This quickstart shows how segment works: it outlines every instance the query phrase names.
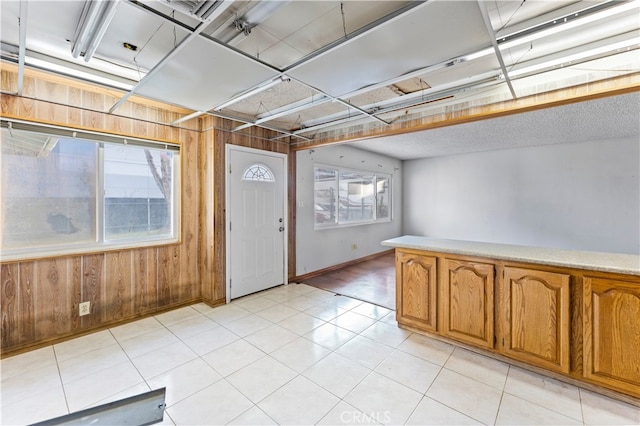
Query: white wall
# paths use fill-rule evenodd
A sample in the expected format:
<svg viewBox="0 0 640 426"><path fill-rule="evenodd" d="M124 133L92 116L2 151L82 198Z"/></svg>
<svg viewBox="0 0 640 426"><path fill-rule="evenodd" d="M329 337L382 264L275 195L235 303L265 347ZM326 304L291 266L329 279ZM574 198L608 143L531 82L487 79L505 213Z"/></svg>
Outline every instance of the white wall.
<svg viewBox="0 0 640 426"><path fill-rule="evenodd" d="M636 138L544 146L405 161L403 170L404 180L403 233L433 237L587 250L640 254L640 141Z"/></svg>
<svg viewBox="0 0 640 426"><path fill-rule="evenodd" d="M402 177L402 162L399 160L353 148L346 145L336 145L297 152L296 193L297 200L296 235L296 275L302 275L352 260L387 250L388 248L380 245L381 241L401 235ZM392 222L330 229L314 230L314 167L315 163L388 174L392 175ZM352 247L354 243L357 247L354 251Z"/></svg>

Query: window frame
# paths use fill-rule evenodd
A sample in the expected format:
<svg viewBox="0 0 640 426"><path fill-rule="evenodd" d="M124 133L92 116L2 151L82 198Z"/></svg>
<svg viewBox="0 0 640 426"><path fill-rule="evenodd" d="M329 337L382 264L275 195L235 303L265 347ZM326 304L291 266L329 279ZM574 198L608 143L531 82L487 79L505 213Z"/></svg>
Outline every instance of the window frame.
<svg viewBox="0 0 640 426"><path fill-rule="evenodd" d="M119 136L95 131L91 131L0 117L0 124L3 130L7 129L22 132L35 132L67 139L76 139L85 140L96 144L95 197L93 203L96 214L93 218L95 230L90 242L72 243L57 245L46 245L5 249L0 243L0 260L5 261L19 261L42 258L107 252L116 250L131 249L177 244L181 242L181 224L182 148L181 143L157 141L132 137ZM172 191L172 199L170 211L169 235L135 237L127 238L107 239L107 234L105 228L105 200L104 191L105 185L104 148L105 144L129 145L139 148L157 149L175 152L171 159Z"/></svg>
<svg viewBox="0 0 640 426"><path fill-rule="evenodd" d="M322 163L314 163L313 168L313 216L314 230L320 230L342 228L357 226L370 225L380 223L390 223L393 219L393 215L392 202L393 198L392 189L392 174L376 172L368 170L342 167L330 165ZM371 176L374 190L373 203L373 219L344 221L340 219L340 176L344 173L359 174L363 181ZM316 174L318 169L333 171L336 175L336 184L338 195L336 200L333 214L335 218L335 222L329 222L325 224L317 222L316 217L316 209L317 201L316 194L317 190L316 185ZM388 181L387 187L389 192L388 197L388 205L389 211L386 217L378 218L378 183L384 179Z"/></svg>

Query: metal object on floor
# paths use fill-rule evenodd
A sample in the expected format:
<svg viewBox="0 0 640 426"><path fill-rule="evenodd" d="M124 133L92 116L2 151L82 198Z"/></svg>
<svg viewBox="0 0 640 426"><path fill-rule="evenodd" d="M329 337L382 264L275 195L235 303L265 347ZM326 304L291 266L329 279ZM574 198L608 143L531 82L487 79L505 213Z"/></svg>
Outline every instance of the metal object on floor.
<svg viewBox="0 0 640 426"><path fill-rule="evenodd" d="M165 402L166 388L161 388L123 399L87 409L34 424L33 426L56 425L132 425L141 426L154 424L162 422L166 405Z"/></svg>

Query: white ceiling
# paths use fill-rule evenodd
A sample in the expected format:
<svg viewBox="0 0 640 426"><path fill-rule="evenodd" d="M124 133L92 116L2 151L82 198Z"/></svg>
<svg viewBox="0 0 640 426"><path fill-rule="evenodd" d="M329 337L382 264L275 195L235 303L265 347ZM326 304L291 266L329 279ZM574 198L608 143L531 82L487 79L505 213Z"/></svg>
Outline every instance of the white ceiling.
<svg viewBox="0 0 640 426"><path fill-rule="evenodd" d="M640 71L640 1L576 0L431 0L427 1L375 0L117 0L95 2L76 0L1 0L0 5L2 60L48 70L54 65L67 68L62 73L74 76L77 70L100 76L112 79L106 86L126 88L118 102L104 110L114 113L130 95L139 95L197 112L230 118L245 124L234 131L255 125L279 131L278 139L288 135L292 143L346 133L351 125L376 125L382 130L406 119L427 116L464 105L482 105L527 96ZM94 55L73 57L71 52L84 11L95 5L114 5L113 19L107 23Z"/></svg>
<svg viewBox="0 0 640 426"><path fill-rule="evenodd" d="M383 137L350 143L349 145L395 158L406 160L428 157L534 146L594 141L624 138L636 138L640 143L640 93L636 92L628 94L603 98L501 117L474 122L387 137Z"/></svg>

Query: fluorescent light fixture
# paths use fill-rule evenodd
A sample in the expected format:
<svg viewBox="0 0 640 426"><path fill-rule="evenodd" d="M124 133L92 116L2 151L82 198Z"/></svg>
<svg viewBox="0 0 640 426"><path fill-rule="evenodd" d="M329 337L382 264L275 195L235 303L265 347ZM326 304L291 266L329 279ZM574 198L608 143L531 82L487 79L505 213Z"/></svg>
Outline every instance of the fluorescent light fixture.
<svg viewBox="0 0 640 426"><path fill-rule="evenodd" d="M565 23L559 23L549 28L518 37L517 33L513 35L515 38L503 42L499 41L511 37L508 35L497 38L499 49L507 49L528 43L558 33L619 14L640 8L640 2L636 1L630 1L628 2L621 2L614 6L581 17L577 17ZM469 61L483 57L494 53L493 48L487 48L464 56L460 58L464 61ZM559 22L563 18L558 18ZM577 12L578 16L581 12Z"/></svg>
<svg viewBox="0 0 640 426"><path fill-rule="evenodd" d="M133 84L129 84L115 79L80 70L58 63L47 61L43 59L27 56L25 59L25 63L31 66L45 70L73 77L92 82L128 91L133 88Z"/></svg>
<svg viewBox="0 0 640 426"><path fill-rule="evenodd" d="M461 57L462 61L470 61L476 59L495 53L493 47L490 47Z"/></svg>
<svg viewBox="0 0 640 426"><path fill-rule="evenodd" d="M520 37L500 43L500 40L510 36L501 37L497 40L500 49L508 49L517 46L574 28L625 12L640 8L640 3L633 1L620 3L618 6L613 6L603 10L589 14L581 18L572 19L565 23L558 23L549 28ZM558 21L563 20L560 17Z"/></svg>
<svg viewBox="0 0 640 426"><path fill-rule="evenodd" d="M94 0L87 0L83 9L79 23L75 33L74 40L72 47L72 53L73 57L83 56L85 61L88 62L95 52L109 25L115 14L117 4L119 0L104 0L100 1Z"/></svg>
<svg viewBox="0 0 640 426"><path fill-rule="evenodd" d="M584 51L564 56L551 60L525 67L509 72L509 77L516 77L553 67L570 65L574 62L612 52L636 48L640 45L640 37L635 37L630 39L620 41L615 43L597 47Z"/></svg>
<svg viewBox="0 0 640 426"><path fill-rule="evenodd" d="M175 125L191 119L202 115L206 113L202 111L196 111L192 113L177 119L169 123L171 125Z"/></svg>
<svg viewBox="0 0 640 426"><path fill-rule="evenodd" d="M286 77L281 76L265 84L258 86L239 95L230 99L227 101L213 108L215 111L219 111L247 98L253 96L277 85L284 81L289 81Z"/></svg>

